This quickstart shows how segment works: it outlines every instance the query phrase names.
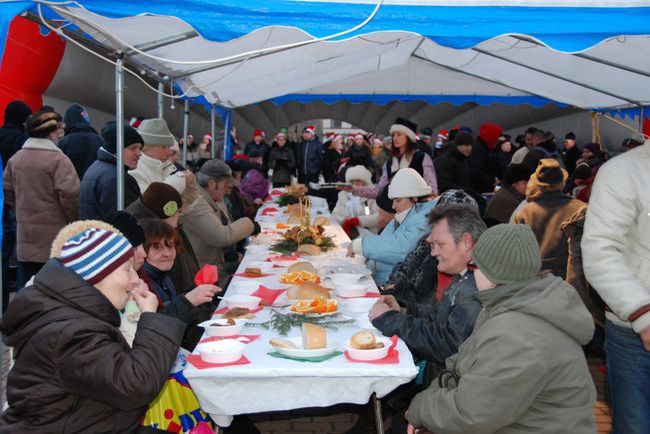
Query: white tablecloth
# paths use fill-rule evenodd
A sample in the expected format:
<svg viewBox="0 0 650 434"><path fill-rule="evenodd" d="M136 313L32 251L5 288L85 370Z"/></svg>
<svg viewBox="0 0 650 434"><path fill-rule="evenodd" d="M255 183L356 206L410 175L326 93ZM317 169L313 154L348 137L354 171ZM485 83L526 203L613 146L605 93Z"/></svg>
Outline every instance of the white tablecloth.
<svg viewBox="0 0 650 434"><path fill-rule="evenodd" d="M297 409L307 407L329 406L341 403L366 404L373 392L381 398L399 386L412 380L418 373L412 357L402 340L398 340L399 364L387 365L349 362L343 355L318 363L304 362L272 357L266 353L274 351L268 340L279 336L278 331L246 326L241 333L261 335L259 339L247 345L244 355L250 360L250 364L199 370L189 363L184 372L200 402L202 409L208 412L221 426L230 424L230 415ZM330 216L325 205L314 199L312 203L312 216L323 215L329 218L332 224L326 226L326 233L333 236L339 247L316 258L309 258L317 268L329 265L346 263L345 254L349 238ZM371 327L366 315L360 315L354 324L341 327L336 331L328 330L328 342L334 342L343 352L343 343L360 329ZM252 243L268 244L274 236L263 232L275 230L277 222L286 221L286 214L261 217L261 209L257 219L262 226L263 234ZM273 276L257 279L269 288L280 288L279 276L286 272L286 268L273 268ZM246 255L238 271L243 271L250 260L258 260L271 253L256 252ZM264 308L251 322L263 322L269 319L271 314L270 308ZM300 336L300 329L294 328L289 333L289 337ZM246 278L234 276L233 281ZM278 205L268 204L265 208L274 206Z"/></svg>

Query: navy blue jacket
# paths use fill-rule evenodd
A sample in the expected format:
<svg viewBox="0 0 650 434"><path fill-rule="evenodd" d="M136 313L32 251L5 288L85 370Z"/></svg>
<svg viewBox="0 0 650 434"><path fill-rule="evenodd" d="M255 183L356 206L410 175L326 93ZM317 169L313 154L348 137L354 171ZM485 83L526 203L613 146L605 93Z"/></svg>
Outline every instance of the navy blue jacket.
<svg viewBox="0 0 650 434"><path fill-rule="evenodd" d="M387 312L372 321L373 326L387 336L397 335L402 338L415 356L430 361L443 368L446 358L456 353L461 343L465 341L473 331L476 320L482 308L481 304L475 297L477 290L473 272L469 269L464 276L455 276L452 285L444 291L442 298L436 305L420 304L407 302L403 305L407 308L406 316L394 311Z"/></svg>
<svg viewBox="0 0 650 434"><path fill-rule="evenodd" d="M97 159L87 170L81 182L79 208L79 218L83 220L88 219L102 219L117 210L117 164L116 157L101 147L97 152ZM124 208L138 199L141 195L137 182L128 172L128 167L124 166Z"/></svg>
<svg viewBox="0 0 650 434"><path fill-rule="evenodd" d="M0 130L0 156L2 160L2 168L5 169L8 161L13 155L21 149L28 137L22 128L14 125L5 124Z"/></svg>
<svg viewBox="0 0 650 434"><path fill-rule="evenodd" d="M324 145L315 138L310 141L301 143L298 150L299 160L298 172L303 174L316 175L320 174L321 170L321 166L324 150Z"/></svg>
<svg viewBox="0 0 650 434"><path fill-rule="evenodd" d="M102 144L102 139L90 125L86 124L79 124L70 128L64 137L58 142L58 146L72 162L78 175L79 179L82 179L86 171L97 158L97 153Z"/></svg>

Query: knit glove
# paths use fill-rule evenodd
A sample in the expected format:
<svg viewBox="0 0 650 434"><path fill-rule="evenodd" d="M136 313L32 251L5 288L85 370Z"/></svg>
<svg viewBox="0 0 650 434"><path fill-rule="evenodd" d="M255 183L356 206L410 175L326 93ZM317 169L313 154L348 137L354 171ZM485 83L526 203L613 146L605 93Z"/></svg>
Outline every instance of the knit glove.
<svg viewBox="0 0 650 434"><path fill-rule="evenodd" d="M354 218L350 218L343 221L342 227L343 229L349 237L352 237L352 233L354 228L358 227L360 225L360 221L359 218L355 217Z"/></svg>

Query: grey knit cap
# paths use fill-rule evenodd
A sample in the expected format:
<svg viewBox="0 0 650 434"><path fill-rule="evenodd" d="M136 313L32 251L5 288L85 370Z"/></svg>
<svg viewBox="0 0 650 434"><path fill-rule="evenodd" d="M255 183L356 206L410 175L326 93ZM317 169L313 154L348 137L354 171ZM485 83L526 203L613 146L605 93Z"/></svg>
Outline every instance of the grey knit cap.
<svg viewBox="0 0 650 434"><path fill-rule="evenodd" d="M490 281L496 284L503 284L516 281L522 281L535 277L541 269L541 256L538 242L533 232L528 226L519 224L499 224L488 229L482 234L476 244L472 254L475 265Z"/></svg>

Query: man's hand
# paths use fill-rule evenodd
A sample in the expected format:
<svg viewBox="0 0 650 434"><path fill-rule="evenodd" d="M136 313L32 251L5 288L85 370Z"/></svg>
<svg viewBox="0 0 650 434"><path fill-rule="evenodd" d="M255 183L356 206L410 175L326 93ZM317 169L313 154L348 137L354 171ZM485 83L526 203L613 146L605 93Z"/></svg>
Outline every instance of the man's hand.
<svg viewBox="0 0 650 434"><path fill-rule="evenodd" d="M640 331L639 335L641 339L645 351L650 352L650 326L647 327Z"/></svg>
<svg viewBox="0 0 650 434"><path fill-rule="evenodd" d="M369 320L372 321L387 312L391 311L392 309L386 304L379 300L373 305L369 311L368 316Z"/></svg>
<svg viewBox="0 0 650 434"><path fill-rule="evenodd" d="M391 310L400 311L400 306L398 302L394 296L392 295L383 295L380 299L380 301L388 305Z"/></svg>
<svg viewBox="0 0 650 434"><path fill-rule="evenodd" d="M223 290L215 285L205 284L198 286L192 290L185 294L185 296L192 305L198 306L204 303L211 302L213 299L215 294L220 292Z"/></svg>

